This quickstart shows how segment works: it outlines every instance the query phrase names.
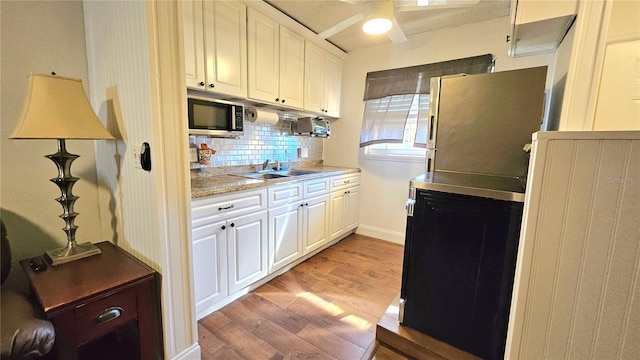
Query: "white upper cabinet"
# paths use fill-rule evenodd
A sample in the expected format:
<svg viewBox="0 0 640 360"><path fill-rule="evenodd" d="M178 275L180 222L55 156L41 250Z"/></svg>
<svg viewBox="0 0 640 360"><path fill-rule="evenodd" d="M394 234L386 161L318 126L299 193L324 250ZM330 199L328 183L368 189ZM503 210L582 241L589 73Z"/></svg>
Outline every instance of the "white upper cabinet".
<svg viewBox="0 0 640 360"><path fill-rule="evenodd" d="M205 70L204 39L203 14L202 8L203 4L201 0L196 0L192 1L182 1L183 11L184 41L185 72L187 87L194 88L204 89L206 77Z"/></svg>
<svg viewBox="0 0 640 360"><path fill-rule="evenodd" d="M242 98L247 97L247 53L246 30L246 6L240 2L222 1L209 1L193 0L183 2L185 65L187 87Z"/></svg>
<svg viewBox="0 0 640 360"><path fill-rule="evenodd" d="M304 38L292 31L280 25L280 39L279 78L280 90L279 94L281 104L301 109L303 108L304 82Z"/></svg>
<svg viewBox="0 0 640 360"><path fill-rule="evenodd" d="M340 95L342 71L342 61L328 53L313 43L307 41L305 47L305 73L304 96L304 109L322 115L337 118L340 114Z"/></svg>
<svg viewBox="0 0 640 360"><path fill-rule="evenodd" d="M280 25L275 21L249 7L247 17L248 49L248 98L259 101L291 108L302 109L303 105L304 63L304 38Z"/></svg>
<svg viewBox="0 0 640 360"><path fill-rule="evenodd" d="M271 19L259 13L251 8L249 8L247 21L248 43L248 77L249 81L248 92L248 96L251 98L273 103L278 96L278 81L279 65L278 61L279 55L278 47L279 41L279 24Z"/></svg>
<svg viewBox="0 0 640 360"><path fill-rule="evenodd" d="M511 0L511 29L509 51L509 56L520 56L555 51L571 26L577 12L577 0L550 1L546 0Z"/></svg>
<svg viewBox="0 0 640 360"><path fill-rule="evenodd" d="M342 80L342 60L341 60L325 52L325 105L324 109L326 115L337 118L340 117L341 82Z"/></svg>
<svg viewBox="0 0 640 360"><path fill-rule="evenodd" d="M305 47L305 73L304 96L304 110L320 113L324 113L324 74L325 70L324 51L320 48L307 40Z"/></svg>

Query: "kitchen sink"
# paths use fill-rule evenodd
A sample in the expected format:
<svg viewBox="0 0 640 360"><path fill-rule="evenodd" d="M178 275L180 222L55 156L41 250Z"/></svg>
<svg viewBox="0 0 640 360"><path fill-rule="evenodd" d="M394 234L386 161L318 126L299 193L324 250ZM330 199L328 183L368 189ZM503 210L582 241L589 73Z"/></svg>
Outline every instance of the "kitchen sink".
<svg viewBox="0 0 640 360"><path fill-rule="evenodd" d="M271 170L263 171L256 173L252 173L236 174L239 176L245 177L253 179L260 179L264 180L291 177L306 175L315 173L314 171L291 169L289 170Z"/></svg>
<svg viewBox="0 0 640 360"><path fill-rule="evenodd" d="M293 169L291 170L283 170L273 172L276 174L280 174L288 176L296 176L312 174L314 173L313 171L301 170L297 170Z"/></svg>
<svg viewBox="0 0 640 360"><path fill-rule="evenodd" d="M285 175L273 173L246 173L248 174L243 174L240 176L256 179L274 179L288 177L288 175Z"/></svg>

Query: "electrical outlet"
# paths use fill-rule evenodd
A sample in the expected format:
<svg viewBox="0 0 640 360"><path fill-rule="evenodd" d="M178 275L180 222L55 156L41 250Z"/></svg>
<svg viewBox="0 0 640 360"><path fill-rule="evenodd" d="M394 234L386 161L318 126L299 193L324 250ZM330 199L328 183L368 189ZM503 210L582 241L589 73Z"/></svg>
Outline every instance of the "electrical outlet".
<svg viewBox="0 0 640 360"><path fill-rule="evenodd" d="M198 162L198 153L197 148L189 148L189 162Z"/></svg>
<svg viewBox="0 0 640 360"><path fill-rule="evenodd" d="M141 160L141 148L137 146L133 146L134 167L140 169L142 169Z"/></svg>
<svg viewBox="0 0 640 360"><path fill-rule="evenodd" d="M308 156L308 148L298 148L298 158L307 158Z"/></svg>

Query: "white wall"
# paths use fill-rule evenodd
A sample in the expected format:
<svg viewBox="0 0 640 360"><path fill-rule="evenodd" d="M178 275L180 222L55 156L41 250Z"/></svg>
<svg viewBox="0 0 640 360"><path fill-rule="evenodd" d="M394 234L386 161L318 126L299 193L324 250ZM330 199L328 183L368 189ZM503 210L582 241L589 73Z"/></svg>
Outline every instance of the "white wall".
<svg viewBox="0 0 640 360"><path fill-rule="evenodd" d="M612 6L606 39L608 43L619 41L623 41L631 39L636 39L640 37L640 27L639 23L640 19L640 2L636 1L622 0L614 0Z"/></svg>
<svg viewBox="0 0 640 360"><path fill-rule="evenodd" d="M190 282L188 219L188 184L187 135L184 127L186 87L181 62L178 2L114 1L86 1L84 6L89 71L93 107L99 109L98 115L119 140L101 146L97 160L100 186L108 190L101 193L100 204L106 217L102 231L116 243L152 267L160 273L160 285L164 342L164 358L198 358L197 336ZM133 153L144 141L150 144L152 170L145 171L135 166Z"/></svg>
<svg viewBox="0 0 640 360"><path fill-rule="evenodd" d="M53 162L43 156L57 151L57 140L9 140L17 125L26 96L28 75L32 73L48 73L55 71L58 75L82 79L87 90L87 66L82 2L18 1L0 1L1 65L1 169L0 173L2 218L6 225L11 242L14 262L27 257L41 255L45 250L65 245L64 221L58 217L62 212L62 208L54 199L60 196L60 189L48 179L56 177L57 171ZM80 178L72 192L79 197L73 209L80 214L75 222L79 227L76 235L79 242L99 242L107 239L101 237L101 216L98 206L98 190L96 185L95 144L105 141L68 140L67 151L81 156L73 163L72 174Z"/></svg>
<svg viewBox="0 0 640 360"><path fill-rule="evenodd" d="M554 53L516 58L507 57L508 44L504 41L510 30L509 17L503 17L494 20L412 36L406 43L382 45L350 52L345 59L343 70L341 108L342 117L332 124L332 137L325 142L324 153L325 164L343 166L360 167L362 171L360 225L357 232L403 244L406 218L404 207L408 194L408 185L410 179L424 172L424 165L420 163L368 160L363 159L363 151L359 149L360 128L362 119L364 86L367 72L436 62L490 53L496 58L496 71L501 71L538 66L551 66L554 62ZM551 89L553 82L553 69L548 69L547 88Z"/></svg>
<svg viewBox="0 0 640 360"><path fill-rule="evenodd" d="M615 0L611 4L611 9L606 36L602 66L599 78L598 88L593 125L593 130L640 130L640 104L638 100L640 93L638 62L640 55L640 1Z"/></svg>
<svg viewBox="0 0 640 360"><path fill-rule="evenodd" d="M153 152L155 143L151 142L154 124L151 107L151 95L146 24L145 2L123 2L118 6L105 2L85 2L85 11L88 61L93 105L98 111L98 115L119 140L100 145L97 160L100 185L110 190L102 193L100 201L105 218L103 233L118 245L133 253L158 269L159 247L151 240L157 237L154 209L147 206L140 206L148 199L153 198L154 189L153 172L147 172L134 167L133 148L141 146L143 142L150 142Z"/></svg>

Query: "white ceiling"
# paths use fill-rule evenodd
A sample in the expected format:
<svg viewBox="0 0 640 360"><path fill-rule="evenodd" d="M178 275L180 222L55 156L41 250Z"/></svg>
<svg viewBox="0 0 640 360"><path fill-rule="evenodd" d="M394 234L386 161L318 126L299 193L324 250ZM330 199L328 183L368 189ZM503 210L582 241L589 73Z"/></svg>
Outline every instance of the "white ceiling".
<svg viewBox="0 0 640 360"><path fill-rule="evenodd" d="M394 15L404 33L408 37L416 34L444 28L449 28L510 15L510 0L480 0L476 5L461 7L404 11L395 11ZM264 0L271 5L316 33L319 33L362 11L364 4L368 1L356 0ZM374 36L365 34L361 31L362 21L361 21L326 39L346 52L361 48L373 46L390 42L389 38L385 35Z"/></svg>

